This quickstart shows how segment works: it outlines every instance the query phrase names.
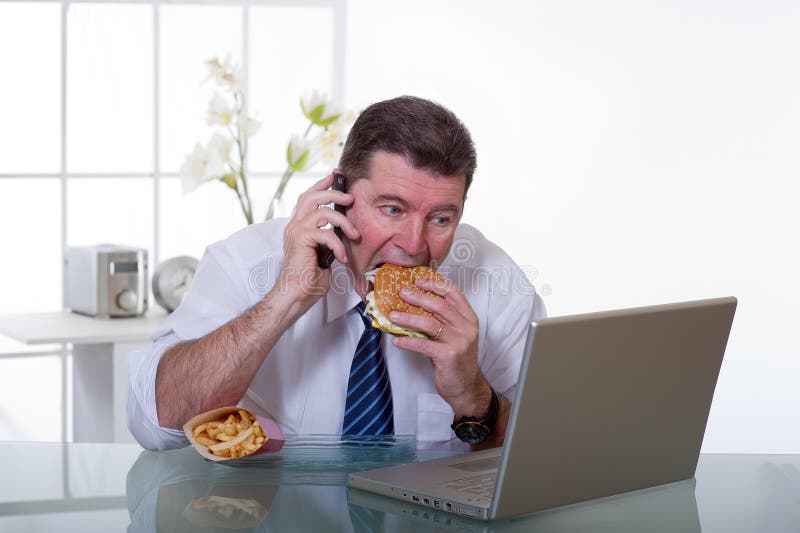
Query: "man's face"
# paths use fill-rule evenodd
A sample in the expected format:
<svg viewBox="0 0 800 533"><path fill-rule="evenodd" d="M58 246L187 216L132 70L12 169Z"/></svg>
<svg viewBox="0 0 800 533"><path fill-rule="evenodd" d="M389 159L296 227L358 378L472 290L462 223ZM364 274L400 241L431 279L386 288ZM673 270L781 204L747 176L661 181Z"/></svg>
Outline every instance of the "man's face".
<svg viewBox="0 0 800 533"><path fill-rule="evenodd" d="M356 241L345 240L350 269L356 280L356 289L363 298L366 290L363 274L381 264L387 262L405 266L437 266L447 256L463 211L465 176L443 177L428 171L412 168L403 156L380 151L373 156L368 179L355 180L347 192L354 196L354 202L346 213L362 236Z"/></svg>

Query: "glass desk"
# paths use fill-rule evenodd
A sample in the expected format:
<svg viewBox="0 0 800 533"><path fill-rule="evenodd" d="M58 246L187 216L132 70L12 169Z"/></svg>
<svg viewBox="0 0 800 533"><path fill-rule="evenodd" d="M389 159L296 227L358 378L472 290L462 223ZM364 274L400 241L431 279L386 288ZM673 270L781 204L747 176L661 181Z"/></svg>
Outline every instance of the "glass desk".
<svg viewBox="0 0 800 533"><path fill-rule="evenodd" d="M107 443L0 443L3 452L0 458L0 532L95 532L268 531L415 531L680 532L797 532L800 528L800 455L701 455L695 481L683 482L539 513L502 522L482 523L346 488L344 471L267 470L254 468L233 468L207 462L190 448L162 453L145 452L136 445ZM443 454L419 452L420 459L437 457Z"/></svg>

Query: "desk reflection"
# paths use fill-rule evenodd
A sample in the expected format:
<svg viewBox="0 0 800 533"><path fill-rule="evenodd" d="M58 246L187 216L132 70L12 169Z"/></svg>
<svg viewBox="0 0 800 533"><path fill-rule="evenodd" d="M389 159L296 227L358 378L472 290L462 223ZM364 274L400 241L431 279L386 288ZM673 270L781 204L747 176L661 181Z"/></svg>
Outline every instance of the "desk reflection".
<svg viewBox="0 0 800 533"><path fill-rule="evenodd" d="M127 500L131 523L128 532L251 531L415 531L513 531L666 532L700 532L694 481L677 483L499 522L486 523L406 503L346 487L346 473L339 471L285 472L263 469L232 468L206 462L190 448L163 453L144 452L129 471L127 478Z"/></svg>

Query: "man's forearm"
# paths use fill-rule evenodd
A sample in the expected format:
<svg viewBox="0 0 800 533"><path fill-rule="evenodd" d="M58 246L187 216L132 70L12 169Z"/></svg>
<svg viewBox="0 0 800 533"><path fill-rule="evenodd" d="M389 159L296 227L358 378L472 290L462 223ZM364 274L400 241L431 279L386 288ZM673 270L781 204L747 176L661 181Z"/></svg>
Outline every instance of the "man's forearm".
<svg viewBox="0 0 800 533"><path fill-rule="evenodd" d="M237 404L244 394L261 364L282 335L301 313L285 294L273 291L254 307L202 338L178 344L167 350L160 360L157 372L155 391L159 426L178 429L190 418L199 413L222 406Z"/></svg>
<svg viewBox="0 0 800 533"><path fill-rule="evenodd" d="M503 446L512 404L502 395L498 393L499 401L499 411L495 427L490 436L486 441L477 445L472 445L471 448L474 451Z"/></svg>

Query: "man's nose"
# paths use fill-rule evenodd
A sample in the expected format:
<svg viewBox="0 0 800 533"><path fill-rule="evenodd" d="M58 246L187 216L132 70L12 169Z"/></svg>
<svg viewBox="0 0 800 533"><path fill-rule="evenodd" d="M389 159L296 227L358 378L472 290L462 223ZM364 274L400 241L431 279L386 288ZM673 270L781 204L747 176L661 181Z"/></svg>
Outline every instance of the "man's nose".
<svg viewBox="0 0 800 533"><path fill-rule="evenodd" d="M427 245L425 237L425 221L417 218L410 218L404 225L401 232L396 236L395 243L402 248L406 255L411 257L415 257L425 253L427 249Z"/></svg>

